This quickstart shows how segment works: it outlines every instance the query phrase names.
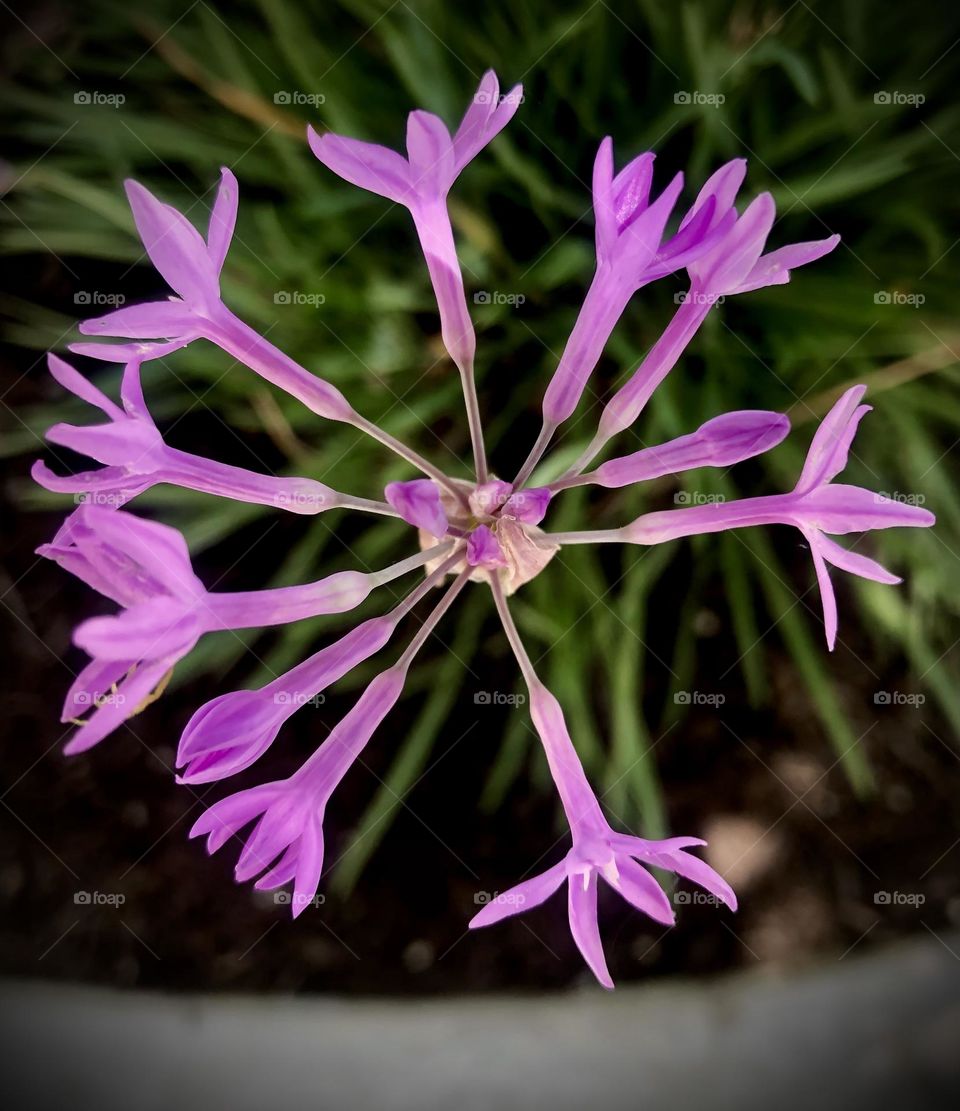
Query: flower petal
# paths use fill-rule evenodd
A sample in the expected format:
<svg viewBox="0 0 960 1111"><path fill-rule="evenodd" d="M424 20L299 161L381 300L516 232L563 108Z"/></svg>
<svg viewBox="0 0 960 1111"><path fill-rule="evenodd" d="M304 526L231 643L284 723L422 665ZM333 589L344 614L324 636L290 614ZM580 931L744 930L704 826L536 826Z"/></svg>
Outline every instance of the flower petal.
<svg viewBox="0 0 960 1111"><path fill-rule="evenodd" d="M560 887L567 875L565 862L561 861L541 874L517 884L505 892L497 893L467 924L472 929L491 925L506 918L526 911L542 904Z"/></svg>
<svg viewBox="0 0 960 1111"><path fill-rule="evenodd" d="M571 875L568 887L568 909L570 926L573 937L584 959L604 989L612 990L614 986L607 967L600 937L597 915L597 880L594 872L590 871L586 876L585 886L580 875Z"/></svg>
<svg viewBox="0 0 960 1111"><path fill-rule="evenodd" d="M618 876L616 880L609 880L610 884L629 902L640 911L663 925L672 926L675 921L675 914L668 898L653 876L644 868L626 856L620 856L617 861Z"/></svg>
<svg viewBox="0 0 960 1111"><path fill-rule="evenodd" d="M206 244L200 234L182 214L171 206L160 202L146 187L129 178L124 185L137 228L146 251L155 267L171 288L189 304L208 306L219 301L218 272L209 255Z"/></svg>
<svg viewBox="0 0 960 1111"><path fill-rule="evenodd" d="M871 407L859 405L867 387L863 385L857 385L847 390L833 406L821 422L812 440L800 478L795 488L796 492L802 493L829 482L845 468L850 447L860 421Z"/></svg>
<svg viewBox="0 0 960 1111"><path fill-rule="evenodd" d="M139 339L164 339L182 336L186 333L196 331L197 321L190 309L180 300L172 299L122 307L102 316L85 320L78 325L80 332L86 335L100 335Z"/></svg>
<svg viewBox="0 0 960 1111"><path fill-rule="evenodd" d="M47 357L47 364L50 373L57 383L74 395L99 409L112 419L122 418L122 412L113 401L68 363L51 352Z"/></svg>
<svg viewBox="0 0 960 1111"><path fill-rule="evenodd" d="M416 198L416 193L412 186L410 166L400 154L383 146L332 134L318 135L312 127L308 127L308 141L314 155L329 169L348 182L399 203L410 205Z"/></svg>
<svg viewBox="0 0 960 1111"><path fill-rule="evenodd" d="M212 263L218 276L221 270L234 233L239 201L239 191L236 177L228 167L221 167L221 178L215 202L211 213L207 236L207 249Z"/></svg>

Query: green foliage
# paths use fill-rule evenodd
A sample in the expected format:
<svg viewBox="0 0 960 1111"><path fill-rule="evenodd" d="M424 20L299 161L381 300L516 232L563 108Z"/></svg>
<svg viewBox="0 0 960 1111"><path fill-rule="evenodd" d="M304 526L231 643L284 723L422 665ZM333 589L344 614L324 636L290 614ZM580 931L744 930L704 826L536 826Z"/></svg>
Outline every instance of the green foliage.
<svg viewBox="0 0 960 1111"><path fill-rule="evenodd" d="M746 476L687 475L685 488L728 495L786 488L798 471L814 420L846 383L866 380L877 412L864 424L848 481L926 497L940 521L931 535L878 534L874 550L906 579L898 591L840 584L842 654L866 637L879 661L906 657L945 716L960 729L956 674L947 652L958 606L953 580L960 540L960 504L948 465L958 423L956 189L960 128L956 89L955 14L924 25L909 6L849 1L841 4L579 2L463 5L439 2L240 0L230 5L90 1L49 39L50 50L11 51L4 95L16 159L1 216L4 253L26 265L51 255L64 273L108 291L154 290L123 199L122 178L133 175L202 221L222 162L233 167L242 184L238 234L223 277L227 302L290 354L337 384L358 409L459 475L470 457L457 377L442 354L428 281L404 212L344 184L318 166L303 141L306 122L397 145L409 107L426 107L454 122L486 66L525 84L526 101L511 127L467 170L455 192L454 215L468 288L522 293L523 305L477 304L479 390L496 467L505 472L526 454L541 394L593 268L588 178L597 140L612 133L621 162L643 148L658 149L661 180L682 166L694 183L729 156L749 155L748 190L770 189L780 208L774 243L843 234L837 253L796 275L792 285L740 297L714 316L618 453L680 434L726 408L788 408L798 431ZM701 647L693 618L720 582L738 651L724 682L744 686L754 707L770 703L769 649L785 654L855 788L869 790L871 769L832 685L812 585L765 535L730 535L692 546L696 572L676 606L667 671L666 709L643 707L650 676L651 597L679 554L626 552L618 572L601 552L572 548L516 599L517 618L567 711L586 764L618 817L660 833L667 821L656 770L657 737L682 744L681 710L670 695L697 682ZM238 445L285 468L367 495L403 471L349 428L327 426L203 344L147 368L146 385L157 416L173 425L191 415L235 430ZM423 689L438 666L443 672L364 820L340 882L349 885L427 760L460 679L455 661L427 654L411 686ZM679 279L639 295L616 332L607 363L542 473L577 455L591 436L600 396L635 365L671 313ZM401 534L380 522L346 544L336 524L320 518L290 548L273 581L291 582L323 565L387 561ZM259 510L159 490L143 499L184 529L196 551L225 542L262 515ZM3 298L7 340L37 352L66 344L80 310L51 294L41 305L14 294ZM671 492L664 485L652 491L563 495L550 519L556 528L619 524ZM43 427L81 412L48 386L37 363L30 370L46 400L9 418L5 453L35 452ZM527 765L531 732L514 714L482 800L495 808ZM262 651L257 680L288 666L319 634L309 627L289 629ZM220 637L183 670L223 673L241 659L251 638ZM324 297L318 308L277 304L275 294L293 290ZM123 105L74 104L75 92L123 94ZM876 303L883 292L923 295L923 305ZM23 484L28 505L52 503ZM475 602L462 628L478 628Z"/></svg>

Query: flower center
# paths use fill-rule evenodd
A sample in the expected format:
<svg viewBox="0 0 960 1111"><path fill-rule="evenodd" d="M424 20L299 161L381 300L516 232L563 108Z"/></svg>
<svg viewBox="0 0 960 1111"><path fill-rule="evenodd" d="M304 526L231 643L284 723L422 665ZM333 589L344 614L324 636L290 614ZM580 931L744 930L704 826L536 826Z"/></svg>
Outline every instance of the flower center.
<svg viewBox="0 0 960 1111"><path fill-rule="evenodd" d="M463 539L463 558L447 572L453 576L472 566L471 581L488 582L497 574L507 596L541 572L558 550L559 546L543 543L544 533L537 525L545 510L549 495L537 490L521 490L514 494L511 485L496 478L476 486L460 480L452 480L465 494L466 505L445 488L440 490L440 498L452 535ZM423 550L436 545L436 537L421 529L418 534L420 546ZM435 569L443 560L438 559L427 564L427 573Z"/></svg>

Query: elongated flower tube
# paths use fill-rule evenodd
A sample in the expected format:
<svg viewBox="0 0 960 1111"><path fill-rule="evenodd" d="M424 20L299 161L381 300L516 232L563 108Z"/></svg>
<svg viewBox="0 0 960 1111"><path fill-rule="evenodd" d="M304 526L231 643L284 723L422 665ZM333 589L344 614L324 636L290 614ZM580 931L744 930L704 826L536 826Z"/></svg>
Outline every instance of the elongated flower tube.
<svg viewBox="0 0 960 1111"><path fill-rule="evenodd" d="M684 837L655 841L618 833L609 826L572 743L559 702L538 678L514 624L502 591L496 583L493 588L498 611L526 682L530 697L530 714L541 741L570 829L573 844L561 862L500 894L469 921L470 928L486 926L544 903L565 881L568 886L568 914L571 933L586 963L602 986L611 990L614 986L604 958L597 915L597 893L601 878L637 909L662 925L673 926L675 915L668 898L646 867L654 866L691 879L736 911L736 896L724 879L706 863L684 850L706 843L697 838Z"/></svg>
<svg viewBox="0 0 960 1111"><path fill-rule="evenodd" d="M551 543L620 542L651 545L682 537L761 525L788 524L798 527L810 545L819 584L828 647L834 649L837 631L837 606L826 566L827 562L856 575L888 585L902 581L873 560L837 544L824 534L840 535L896 527L930 527L936 520L930 511L854 486L831 482L846 466L849 450L859 422L871 407L859 404L867 387L860 385L847 390L823 420L812 441L800 479L792 492L644 514L626 527L605 532L547 535Z"/></svg>
<svg viewBox="0 0 960 1111"><path fill-rule="evenodd" d="M43 461L37 461L30 472L36 482L50 491L87 494L96 504L120 506L153 485L166 483L243 502L279 507L295 513L311 515L336 508L352 508L390 515L391 507L381 502L342 494L313 479L267 476L169 447L157 429L145 403L141 385L139 360L130 361L125 367L121 390L122 409L67 363L51 354L47 359L51 373L62 387L104 412L109 422L92 426L54 425L46 433L48 441L88 455L105 465L100 469L62 477L51 471Z"/></svg>
<svg viewBox="0 0 960 1111"><path fill-rule="evenodd" d="M69 721L93 707L93 715L80 723L64 749L68 755L89 749L138 711L176 664L206 632L268 626L356 608L374 588L419 567L447 550L442 545L375 573L344 571L310 584L239 593L210 593L193 572L185 540L177 530L124 512L85 503L69 517L51 544L41 545L37 553L51 559L124 608L119 615L87 619L75 629L73 640L93 658L69 691L61 720Z"/></svg>
<svg viewBox="0 0 960 1111"><path fill-rule="evenodd" d="M727 179L721 170L706 186L674 236L664 241L665 229L683 185L683 174L677 174L659 197L650 203L654 156L650 151L637 157L614 178L612 140L608 137L602 142L595 161L593 179L597 266L594 278L556 370L544 394L542 431L514 483L522 486L538 462L557 428L573 414L612 332L633 294L649 282L685 267L717 243L736 217L732 205L735 192L725 187Z"/></svg>
<svg viewBox="0 0 960 1111"><path fill-rule="evenodd" d="M788 283L791 270L823 257L836 247L841 237L834 235L819 241L794 244L762 255L775 218L775 203L766 192L754 199L738 217L728 218L745 171L744 160L736 160L719 169L704 186L687 219L713 204L713 212L723 206L729 214L721 234L686 266L691 288L682 296L676 314L635 372L604 406L596 436L569 473L580 473L612 437L632 426L658 386L675 365L712 309L727 297L769 286Z"/></svg>
<svg viewBox="0 0 960 1111"><path fill-rule="evenodd" d="M236 868L237 882L244 882L260 874L256 888L270 890L293 882L292 913L296 918L312 901L317 891L323 866L323 819L329 798L400 696L413 658L468 580L462 572L407 646L397 663L373 678L356 703L306 763L289 778L228 796L207 810L190 830L190 837L206 835L208 851L213 853L254 818L260 819L241 852Z"/></svg>
<svg viewBox="0 0 960 1111"><path fill-rule="evenodd" d="M312 152L325 166L349 182L408 207L413 218L438 305L443 343L461 373L473 445L478 481L486 480L486 460L474 380L475 333L469 313L447 203L447 194L464 167L508 124L522 100L522 86L517 85L501 98L496 73L487 70L459 127L452 136L443 121L432 113L420 110L409 113L406 140L407 158L386 147L334 134L319 135L312 127L307 130Z"/></svg>
<svg viewBox="0 0 960 1111"><path fill-rule="evenodd" d="M179 776L179 782L194 784L222 779L249 767L268 749L289 717L303 706L315 702L326 689L386 645L403 617L438 583L459 558L455 555L446 559L388 614L367 620L328 646L258 690L241 690L222 695L205 704L194 714L181 737L177 760L178 766L187 768Z"/></svg>
<svg viewBox="0 0 960 1111"><path fill-rule="evenodd" d="M725 414L707 421L695 432L653 447L645 448L626 456L606 461L590 473L573 476L551 483L549 489L553 492L581 485L592 484L613 489L700 467L727 467L766 452L781 442L789 432L790 422L786 415L764 410L745 410Z"/></svg>
<svg viewBox="0 0 960 1111"><path fill-rule="evenodd" d="M564 544L613 542L649 545L704 532L785 523L800 529L814 557L829 648L835 643L838 618L827 564L882 582L899 581L873 560L839 546L829 536L901 525L925 528L935 520L926 510L835 481L864 412L863 386L847 391L817 429L797 486L789 493L645 514L623 528L551 532L541 527L564 490L589 484L612 490L701 467L728 467L776 447L790 427L784 414L751 409L715 416L687 435L595 464L609 437L631 425L714 306L725 297L788 281L792 270L833 250L837 237L765 251L775 209L766 193L736 209L746 162L735 158L710 176L674 231L668 231L682 188L681 174L652 197L653 152L643 153L615 175L611 140L601 143L593 177L596 269L581 312L544 396L541 433L513 483L489 470L473 376L475 341L447 207L447 195L463 168L508 123L520 101L519 86L501 98L496 76L488 71L455 134L429 112L410 114L405 154L340 136L308 134L319 161L346 180L404 205L412 212L437 300L443 339L461 375L474 458L473 477L453 476L355 411L336 387L300 365L233 314L220 297L220 273L237 215L237 181L224 170L206 235L135 182L126 187L146 251L175 296L84 322L86 334L135 341L78 345L84 353L126 363L119 406L63 361L51 359L51 373L66 389L106 414L104 423L50 429L50 440L90 455L103 467L64 478L38 462L33 474L41 485L86 499L39 552L118 604L120 613L81 622L73 639L93 657L68 692L63 718L78 721L66 751L87 749L157 699L172 669L205 632L275 625L352 609L375 588L419 569L423 575L387 612L358 624L261 688L220 693L193 714L182 733L177 762L181 784L206 784L252 768L276 742L291 714L389 645L404 618L436 588L444 592L393 664L385 666L292 777L256 784L214 803L190 831L214 853L236 835L241 847L235 877L265 890L292 883L295 917L315 900L324 865L324 816L332 793L399 698L412 660L468 583L488 589L527 685L532 716L570 830L570 846L560 862L493 899L469 923L475 928L536 906L566 883L568 919L575 943L601 985L612 986L600 937L596 905L601 880L659 924L673 923L671 904L649 868L691 880L735 910L737 901L726 880L690 850L704 842L691 836L649 840L613 829L583 770L558 701L539 680L511 617L507 599L548 567ZM373 473L372 499L335 493L314 479L256 475L167 447L146 408L139 366L196 340L205 338L322 417L349 424L383 444L414 469L392 481ZM343 571L302 585L244 592L209 592L194 572L183 536L163 524L142 520L117 507L159 481L273 508L315 512L319 502L395 516L421 551L375 572ZM604 408L596 436L577 462L548 485L528 485L558 426L575 412L613 328L633 293L648 283L685 268L691 286L660 339Z"/></svg>

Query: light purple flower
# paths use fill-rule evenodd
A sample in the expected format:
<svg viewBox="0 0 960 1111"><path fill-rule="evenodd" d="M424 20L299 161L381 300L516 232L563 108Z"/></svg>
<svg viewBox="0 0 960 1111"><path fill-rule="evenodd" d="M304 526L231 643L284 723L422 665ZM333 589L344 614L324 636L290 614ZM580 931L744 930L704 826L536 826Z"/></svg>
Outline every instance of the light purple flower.
<svg viewBox="0 0 960 1111"><path fill-rule="evenodd" d="M237 593L209 593L194 573L184 538L176 529L133 516L127 512L84 503L68 518L52 542L37 550L123 608L117 616L91 618L81 623L74 632L74 643L93 658L69 691L61 720L72 720L93 709L64 747L69 755L93 746L135 714L176 663L192 649L201 635L215 630L263 627L356 608L376 587L421 566L444 551L443 545L377 572L344 571L307 585Z"/></svg>
<svg viewBox="0 0 960 1111"><path fill-rule="evenodd" d="M67 694L64 719L80 719L66 751L88 749L157 698L175 665L207 631L263 627L352 609L380 586L421 568L425 575L385 614L363 622L258 690L220 693L194 713L181 737L177 760L182 783L210 783L249 768L270 748L290 715L389 644L402 618L438 586L443 593L392 664L380 673L294 775L229 795L209 808L192 829L214 852L236 835L242 844L236 878L269 889L292 883L295 917L314 900L324 867L324 814L332 793L400 696L410 664L469 581L487 585L530 694L530 709L569 827L571 844L562 861L497 897L470 922L482 926L544 902L566 881L572 937L600 983L611 987L596 914L600 879L659 924L673 923L671 904L649 867L689 879L735 910L737 901L725 879L689 850L704 843L694 836L651 841L613 829L585 775L557 699L541 684L514 624L507 598L544 569L564 544L617 542L648 545L732 528L786 523L801 530L814 557L829 647L834 645L838 618L827 564L882 582L899 581L870 558L840 547L829 535L934 523L931 513L860 488L836 483L865 407L862 386L846 392L817 430L799 481L790 493L646 514L622 528L547 533L539 527L556 496L583 484L615 489L698 467L727 467L771 449L786 436L790 423L782 413L748 410L718 415L687 435L590 466L611 437L632 424L708 315L725 297L788 281L791 270L833 250L837 237L765 251L775 212L767 193L736 209L747 166L741 158L724 164L706 181L672 234L668 230L683 187L682 174L652 196L653 153L643 153L615 175L611 139L601 142L593 173L596 269L578 319L544 395L541 432L513 483L489 470L473 370L476 343L447 206L447 195L462 170L510 120L521 99L519 85L503 98L493 71L486 74L455 133L433 114L416 110L408 117L406 154L341 136L308 134L319 160L346 180L406 206L411 211L437 301L443 340L461 376L474 465L472 478L454 477L354 409L336 387L301 366L232 313L221 298L220 275L237 216L237 183L225 169L206 235L136 182L126 187L146 253L176 295L84 322L85 334L136 341L75 345L85 353L126 363L119 407L69 365L51 356L50 371L63 387L104 413L107 421L90 426L55 425L48 437L103 464L77 475L58 476L40 461L33 475L42 486L86 499L40 552L119 605L119 614L82 621L73 638L92 657ZM408 463L416 475L386 486L385 502L336 493L315 479L259 475L168 447L151 418L141 390L140 365L199 339L211 342L321 417L350 424ZM177 531L115 507L160 482L296 512L342 507L398 516L409 525L421 551L377 571L342 571L303 585L244 592L209 592L194 572L184 538ZM560 424L574 413L611 333L633 294L650 281L684 269L691 285L661 337L604 408L596 432L580 458L548 485L528 483Z"/></svg>
<svg viewBox="0 0 960 1111"><path fill-rule="evenodd" d="M729 885L713 868L684 850L706 843L691 836L654 841L615 832L605 819L600 804L587 780L568 731L560 703L538 679L514 625L501 591L493 588L500 615L528 686L531 716L545 753L571 832L572 846L560 863L500 894L469 921L470 928L487 926L542 904L566 881L568 885L568 915L572 936L590 969L605 988L613 988L603 952L597 915L597 892L600 877L637 909L662 925L673 926L675 915L668 898L644 865L657 867L692 880L736 911L738 901Z"/></svg>
<svg viewBox="0 0 960 1111"><path fill-rule="evenodd" d="M99 505L121 505L152 486L165 483L249 503L273 506L301 514L313 514L344 507L389 513L384 503L344 495L313 479L266 476L166 446L149 412L142 394L139 359L126 364L121 390L122 409L67 363L51 354L47 361L52 375L65 389L103 411L109 422L91 426L56 424L45 433L49 441L94 458L105 466L98 470L65 476L56 475L43 461L37 461L30 472L35 481L50 491L87 494Z"/></svg>
<svg viewBox="0 0 960 1111"><path fill-rule="evenodd" d="M896 584L901 580L868 557L840 546L824 534L840 535L896 527L931 527L936 519L929 511L856 486L833 483L832 479L844 469L858 424L871 407L859 404L867 387L860 385L849 388L828 413L815 434L800 479L792 492L644 514L625 527L604 532L550 535L553 543L622 542L651 545L682 537L760 525L789 524L799 528L811 547L822 600L826 638L830 649L834 649L837 631L837 607L826 564L830 563L853 574L886 584Z"/></svg>

